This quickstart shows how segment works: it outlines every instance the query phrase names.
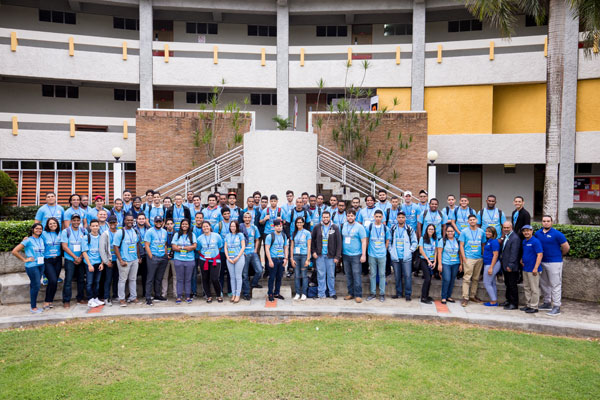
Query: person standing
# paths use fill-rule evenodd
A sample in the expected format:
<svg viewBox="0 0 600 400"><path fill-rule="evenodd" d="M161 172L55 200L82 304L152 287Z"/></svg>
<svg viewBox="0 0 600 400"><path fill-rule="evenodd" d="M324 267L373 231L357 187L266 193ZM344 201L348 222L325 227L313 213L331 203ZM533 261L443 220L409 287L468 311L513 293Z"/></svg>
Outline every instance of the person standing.
<svg viewBox="0 0 600 400"><path fill-rule="evenodd" d="M136 280L140 257L138 244L141 240L133 227L134 221L132 215L126 215L124 221L124 225L123 229L118 230L114 236L112 245L118 261L119 276L118 285L118 292L119 302L121 307L126 307L128 302L138 304L137 293L137 289ZM129 292L129 297L126 302L125 293L126 282L128 282Z"/></svg>
<svg viewBox="0 0 600 400"><path fill-rule="evenodd" d="M361 201L359 197L354 197L353 199L352 197L351 204L352 208L358 213L360 211L361 207Z"/></svg>
<svg viewBox="0 0 600 400"><path fill-rule="evenodd" d="M125 213L123 210L123 201L120 199L116 199L114 202L114 207L112 208L109 216L112 215L116 217L117 219L117 225L118 229L122 229L124 225L124 221Z"/></svg>
<svg viewBox="0 0 600 400"><path fill-rule="evenodd" d="M187 202L183 205L185 206L191 210L192 207L194 207L194 202L193 200L194 196L195 196L193 191L189 190L188 192L187 190L186 196ZM193 222L193 219L192 220Z"/></svg>
<svg viewBox="0 0 600 400"><path fill-rule="evenodd" d="M179 230L181 221L184 219L191 221L191 216L189 208L183 206L183 198L181 194L177 194L175 197L175 204L170 208L166 212L166 219L172 218L175 225L174 229L177 231Z"/></svg>
<svg viewBox="0 0 600 400"><path fill-rule="evenodd" d="M57 204L56 195L54 192L49 192L45 194L46 200L46 204L40 207L36 213L35 218L35 223L40 223L44 227L46 226L49 218L56 218L59 223L59 229L63 229L62 228L64 217L64 208Z"/></svg>
<svg viewBox="0 0 600 400"><path fill-rule="evenodd" d="M53 308L53 301L57 290L57 286L63 260L62 255L60 239L60 224L57 218L51 216L47 221L45 229L41 236L41 237L44 242L44 273L48 280L48 285L46 289L45 300L43 305L43 309Z"/></svg>
<svg viewBox="0 0 600 400"><path fill-rule="evenodd" d="M431 224L436 228L436 238L442 238L443 234L442 227L446 225L448 221L445 215L438 209L439 203L436 198L432 198L429 203L429 207L421 213L418 219L418 223L417 234L419 237L423 235L422 228Z"/></svg>
<svg viewBox="0 0 600 400"><path fill-rule="evenodd" d="M350 300L354 299L357 303L362 303L362 263L366 262L367 258L367 237L366 232L363 226L355 221L356 217L356 211L350 208L347 212L347 222L341 226L341 233L343 241L342 245L343 249L342 256L343 258L344 272L346 276L348 293L344 300Z"/></svg>
<svg viewBox="0 0 600 400"><path fill-rule="evenodd" d="M202 212L203 212L205 221L209 222L213 228L221 219L221 208L217 204L218 200L216 195L210 194L208 197L208 207L204 208Z"/></svg>
<svg viewBox="0 0 600 400"><path fill-rule="evenodd" d="M234 192L230 192L228 195L228 202L227 207L229 208L230 212L230 217L231 221L239 221L240 216L241 212L241 208L236 205L237 199L237 194Z"/></svg>
<svg viewBox="0 0 600 400"><path fill-rule="evenodd" d="M246 242L245 235L240 232L239 223L237 219L231 221L229 225L229 233L227 233L224 239L224 247L230 279L230 284L232 292L231 302L235 303L239 303L241 294L242 284L242 275L245 263L244 251L246 246Z"/></svg>
<svg viewBox="0 0 600 400"><path fill-rule="evenodd" d="M524 198L521 196L516 196L513 201L515 208L516 209L512 212L512 216L511 220L513 225L513 230L519 235L523 226L531 224L531 218L530 214L524 207Z"/></svg>
<svg viewBox="0 0 600 400"><path fill-rule="evenodd" d="M211 293L211 283L213 287L219 303L223 302L221 295L222 289L219 280L221 264L221 260L219 255L220 249L223 245L221 236L211 231L211 223L205 220L202 225L203 234L197 238L197 250L199 253L203 288L205 292L207 303L212 303L213 299Z"/></svg>
<svg viewBox="0 0 600 400"><path fill-rule="evenodd" d="M97 220L94 219L90 221L90 231L87 236L87 240L83 240L83 250L82 254L87 266L86 275L88 299L88 307L93 308L104 305L104 302L99 300L98 296L101 273L104 268L100 254L100 239L99 224Z"/></svg>
<svg viewBox="0 0 600 400"><path fill-rule="evenodd" d="M108 217L108 215L110 211L108 209L104 208L104 203L105 201L103 196L99 195L94 198L95 203L95 207L93 208L89 208L86 215L87 225L88 223L88 226L92 219L98 219L98 213L101 211L105 211ZM100 234L102 233L101 231Z"/></svg>
<svg viewBox="0 0 600 400"><path fill-rule="evenodd" d="M469 228L468 218L471 214L476 215L476 211L472 209L469 205L469 201L468 197L464 195L460 197L459 203L459 207L455 208L453 213L451 213L448 217L450 223L453 227L455 231L455 236L459 236L462 232L464 230Z"/></svg>
<svg viewBox="0 0 600 400"><path fill-rule="evenodd" d="M213 228L214 232L220 235L224 244L225 242L225 237L229 232L231 219L230 216L230 210L226 205L221 208L221 219ZM223 245L220 250L220 259L225 262L220 271L220 284L223 289L225 289L225 284L227 284L228 290L225 294L231 296L232 292L231 282L226 262L227 260L227 256Z"/></svg>
<svg viewBox="0 0 600 400"><path fill-rule="evenodd" d="M442 214L443 214L448 223L446 226L450 224L450 221L454 215L457 208L456 205L456 200L455 195L451 194L447 196L447 206L442 210ZM445 235L445 228L444 226L443 232Z"/></svg>
<svg viewBox="0 0 600 400"><path fill-rule="evenodd" d="M268 284L268 298L269 302L273 302L275 297L284 301L284 298L280 293L280 289L283 272L287 264L289 244L288 239L283 232L283 223L279 218L272 223L275 230L267 235L265 241L268 263L270 270Z"/></svg>
<svg viewBox="0 0 600 400"><path fill-rule="evenodd" d="M496 195L488 195L486 199L486 206L488 206L480 211L477 216L478 220L478 224L484 231L489 225L495 228L497 232L497 236L501 236L501 230L502 224L507 220L502 210L496 208Z"/></svg>
<svg viewBox="0 0 600 400"><path fill-rule="evenodd" d="M174 261L177 278L177 285L176 304L180 304L185 295L187 304L192 303L191 292L191 283L192 271L195 266L195 257L194 253L197 246L197 241L192 231L189 219L185 218L180 223L180 228L174 236L171 245L174 252Z"/></svg>
<svg viewBox="0 0 600 400"><path fill-rule="evenodd" d="M540 294L540 274L544 271L541 264L543 257L543 248L541 243L537 238L533 236L533 229L531 225L525 225L522 229L522 233L525 238L522 242L522 256L524 292L526 300L526 306L519 309L528 313L537 313L538 309Z"/></svg>
<svg viewBox="0 0 600 400"><path fill-rule="evenodd" d="M519 275L521 241L517 233L513 231L512 224L510 221L506 221L503 225L502 249L500 255L500 259L503 272L506 289L506 301L500 305L506 310L517 310L519 303L518 285Z"/></svg>
<svg viewBox="0 0 600 400"><path fill-rule="evenodd" d="M252 224L253 218L251 211L247 211L243 216L244 224L240 226L240 231L246 235L247 239L245 251L245 260L244 269L242 273L242 297L249 302L250 298L250 288L263 288L259 284L259 280L262 275L263 270L260 259L258 254L260 242L260 234L256 225ZM249 270L251 264L255 273L251 283L249 281Z"/></svg>
<svg viewBox="0 0 600 400"><path fill-rule="evenodd" d="M332 299L337 299L335 288L335 266L339 261L341 257L342 246L341 239L341 234L338 226L331 223L329 211L324 211L322 215L322 222L313 228L311 240L311 250L313 258L316 259L318 286L318 298L325 298L327 288Z"/></svg>
<svg viewBox="0 0 600 400"><path fill-rule="evenodd" d="M133 198L132 192L127 189L123 191L122 201L123 199L123 211L126 215L129 212L133 205L132 196ZM134 217L134 221L135 223L135 219Z"/></svg>
<svg viewBox="0 0 600 400"><path fill-rule="evenodd" d="M146 202L142 205L142 212L144 212L149 218L149 209L153 204L153 200L154 190L150 189L147 189L145 194L145 198Z"/></svg>
<svg viewBox="0 0 600 400"><path fill-rule="evenodd" d="M477 226L477 217L471 214L468 219L469 224L469 228L462 231L459 238L460 246L460 252L464 274L463 278L462 293L463 298L460 305L467 307L469 300L480 304L481 300L477 296L477 292L481 270L483 265L482 252L482 246L486 240L485 234L483 230Z"/></svg>
<svg viewBox="0 0 600 400"><path fill-rule="evenodd" d="M385 217L384 218L384 222L386 226L390 229L396 225L398 212L402 210L399 205L400 199L396 196L391 197L391 207L387 208L384 212Z"/></svg>
<svg viewBox="0 0 600 400"><path fill-rule="evenodd" d="M104 303L109 306L112 306L112 298L118 298L118 271L116 254L112 245L114 240L114 236L118 230L117 227L117 218L114 216L109 216L108 221L109 229L102 234L100 238L100 256L105 267L104 270ZM111 294L111 285L113 289L112 297Z"/></svg>
<svg viewBox="0 0 600 400"><path fill-rule="evenodd" d="M177 281L176 274L173 257L174 253L172 249L172 240L175 234L174 227L174 223L172 219L165 219L165 227L167 234L167 244L166 242L167 250L167 254L168 260L166 269L163 277L162 284L162 297L167 298L168 293L169 273L171 274L173 293L176 297L176 285Z"/></svg>
<svg viewBox="0 0 600 400"><path fill-rule="evenodd" d="M69 198L70 207L65 211L64 216L64 228L68 228L71 222L71 217L75 214L79 215L80 219L80 223L84 230L87 226L87 222L86 219L87 211L80 207L81 203L81 197L77 194L72 194Z"/></svg>
<svg viewBox="0 0 600 400"><path fill-rule="evenodd" d="M406 216L403 211L399 211L396 218L397 222L392 227L390 232L391 240L389 248L389 252L394 270L396 289L396 294L391 298L398 298L404 295L405 301L411 301L412 291L412 258L413 254L418 247L418 240L415 231L406 222Z"/></svg>
<svg viewBox="0 0 600 400"><path fill-rule="evenodd" d="M77 273L77 293L76 297L79 304L86 304L85 298L85 283L84 278L86 274L82 256L82 245L83 240L87 240L87 231L80 226L81 222L81 216L77 213L72 213L69 227L62 230L60 240L64 253L65 261L64 265L65 271L65 277L63 287L63 304L65 308L69 308L72 294L72 280L75 273Z"/></svg>
<svg viewBox="0 0 600 400"><path fill-rule="evenodd" d="M144 238L147 231L147 222L145 215L140 211L137 215L135 221L134 228L139 238L138 246L139 248L140 260L137 273L141 276L141 281L143 290L142 297L146 297L147 264L147 258L144 243ZM129 213L131 215L135 209L132 208ZM134 207L136 203L136 200L134 200Z"/></svg>
<svg viewBox="0 0 600 400"><path fill-rule="evenodd" d="M483 282L488 294L490 298L490 302L485 302L483 306L494 307L498 306L497 296L496 277L501 268L501 264L499 260L500 245L497 236L496 229L490 226L485 230L486 237L486 241L483 252Z"/></svg>
<svg viewBox="0 0 600 400"><path fill-rule="evenodd" d="M146 231L144 238L144 243L147 259L147 276L145 292L146 302L147 305L153 305L152 292L154 288L154 300L159 301L166 301L167 299L162 296L162 282L168 262L167 243L167 232L162 227L163 222L162 217L158 216L154 220L154 226Z"/></svg>
<svg viewBox="0 0 600 400"><path fill-rule="evenodd" d="M424 279L420 302L427 304L432 304L433 298L429 296L430 284L433 271L436 267L436 263L438 258L437 253L438 251L436 227L432 224L428 224L425 229L422 236L419 241L420 263Z"/></svg>
<svg viewBox="0 0 600 400"><path fill-rule="evenodd" d="M419 203L417 204L419 208L419 215L423 213L428 207L428 195L427 191L423 190L420 190L419 195Z"/></svg>
<svg viewBox="0 0 600 400"><path fill-rule="evenodd" d="M360 210L360 212L358 213L356 221L361 223L367 230L371 224L375 222L375 212L378 208L375 205L375 198L371 195L367 195L365 199L366 207Z"/></svg>
<svg viewBox="0 0 600 400"><path fill-rule="evenodd" d="M142 202L140 197L137 196L133 198L132 202L132 206L127 213L128 214L133 216L134 220L134 226L137 226L137 218L140 213L143 213L141 208L142 206Z"/></svg>
<svg viewBox="0 0 600 400"><path fill-rule="evenodd" d="M12 254L20 260L25 263L25 269L27 274L30 279L30 312L34 314L42 313L43 311L37 307L37 299L41 284L41 278L44 268L45 256L44 258L45 249L44 242L41 236L43 232L43 226L39 223L34 223L31 228L30 236L27 237L12 250ZM25 257L20 253L24 251Z"/></svg>
<svg viewBox="0 0 600 400"><path fill-rule="evenodd" d="M308 284L307 269L310 264L311 232L305 229L305 219L302 217L297 217L294 222L295 229L292 238L290 251L292 254L291 260L292 266L295 270L295 293L294 300L306 300L307 296Z"/></svg>
<svg viewBox="0 0 600 400"><path fill-rule="evenodd" d="M152 194L152 203L144 211L150 221L153 221L158 215L165 221L165 210L162 203L161 198L160 192L157 191Z"/></svg>
<svg viewBox="0 0 600 400"><path fill-rule="evenodd" d="M378 200L379 200L376 205L377 208L381 210L384 214L385 215L386 210L390 208L391 206L390 202L387 199L387 191L384 189L379 189L378 192Z"/></svg>
<svg viewBox="0 0 600 400"><path fill-rule="evenodd" d="M446 304L446 302L454 303L455 301L452 297L453 288L458 273L461 268L460 261L460 246L456 236L455 229L448 224L445 229L446 233L445 237L441 240L438 240L438 269L442 276L441 304Z"/></svg>
<svg viewBox="0 0 600 400"><path fill-rule="evenodd" d="M190 215L191 221L195 221L195 218L197 214L202 213L202 209L201 200L200 196L196 195L193 196L193 200L192 204L187 208L190 210Z"/></svg>
<svg viewBox="0 0 600 400"><path fill-rule="evenodd" d="M333 224L338 225L338 227L340 227L347 222L347 216L346 205L345 201L342 200L337 203L337 209L330 214L332 215L331 220Z"/></svg>
<svg viewBox="0 0 600 400"><path fill-rule="evenodd" d="M386 271L386 255L389 244L390 236L389 229L383 223L383 211L377 208L374 213L374 223L370 225L366 230L369 241L368 246L368 257L370 276L370 294L367 298L367 302L376 298L377 282L379 278L379 299L381 302L385 301Z"/></svg>
<svg viewBox="0 0 600 400"><path fill-rule="evenodd" d="M553 222L551 216L545 215L542 219L542 228L535 233L535 237L541 242L543 250L543 256L541 264L544 272L540 277L540 283L543 299L543 304L538 308L541 310L551 310L546 315L555 316L560 314L562 285L563 256L569 252L570 246L564 234L552 227Z"/></svg>

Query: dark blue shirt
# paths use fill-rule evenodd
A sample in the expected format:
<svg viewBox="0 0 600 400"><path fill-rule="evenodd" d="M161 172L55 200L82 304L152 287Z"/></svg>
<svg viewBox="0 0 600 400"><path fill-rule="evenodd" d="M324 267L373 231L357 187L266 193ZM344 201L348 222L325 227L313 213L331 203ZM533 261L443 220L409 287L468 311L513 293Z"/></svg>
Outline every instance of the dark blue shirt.
<svg viewBox="0 0 600 400"><path fill-rule="evenodd" d="M524 264L523 271L528 272L532 272L535 266L538 254L543 252L542 244L536 237L532 237L529 239L524 239L522 243L523 250L523 254L522 259ZM537 272L542 272L541 263Z"/></svg>
<svg viewBox="0 0 600 400"><path fill-rule="evenodd" d="M499 243L497 239L489 239L486 243L484 247L483 258L483 264L487 266L491 264L493 257L493 253L494 251L498 251L499 253L500 247Z"/></svg>
<svg viewBox="0 0 600 400"><path fill-rule="evenodd" d="M561 247L563 243L567 242L566 237L559 231L553 228L551 228L548 232L544 233L543 229L538 230L534 235L541 243L543 250L544 254L542 262L546 262L550 263L563 261Z"/></svg>

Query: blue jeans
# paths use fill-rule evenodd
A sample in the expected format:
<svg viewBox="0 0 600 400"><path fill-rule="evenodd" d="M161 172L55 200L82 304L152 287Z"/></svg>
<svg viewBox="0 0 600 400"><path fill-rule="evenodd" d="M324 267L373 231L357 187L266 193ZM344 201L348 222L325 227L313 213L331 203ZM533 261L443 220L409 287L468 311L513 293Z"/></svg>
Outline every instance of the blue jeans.
<svg viewBox="0 0 600 400"><path fill-rule="evenodd" d="M85 269L86 268L87 291L89 298L97 298L98 294L99 284L101 276L101 272L99 269L100 264L93 264L93 272L90 272L88 267L86 263Z"/></svg>
<svg viewBox="0 0 600 400"><path fill-rule="evenodd" d="M245 258L243 254L239 260L234 264L228 261L226 261L229 272L230 278L230 283L232 288L232 292L233 296L240 296L241 292L242 284L242 277L243 271L245 264Z"/></svg>
<svg viewBox="0 0 600 400"><path fill-rule="evenodd" d="M46 289L45 302L52 303L54 299L57 289L57 283L60 272L62 268L62 256L56 256L58 257L45 258L44 267L44 273L48 280L48 285Z"/></svg>
<svg viewBox="0 0 600 400"><path fill-rule="evenodd" d="M273 268L269 267L270 271L269 273L268 286L268 295L280 295L280 290L281 282L284 270L283 263L283 258L272 258L274 266Z"/></svg>
<svg viewBox="0 0 600 400"><path fill-rule="evenodd" d="M442 264L442 283L441 298L446 299L451 298L455 282L459 268L460 264Z"/></svg>
<svg viewBox="0 0 600 400"><path fill-rule="evenodd" d="M378 258L370 256L368 258L369 265L370 281L370 291L372 295L376 295L377 277L379 275L379 281L380 295L384 295L385 293L386 278L385 274L386 264L386 256Z"/></svg>
<svg viewBox="0 0 600 400"><path fill-rule="evenodd" d="M348 295L356 297L362 297L362 264L360 261L361 255L343 255L343 260L344 270L346 277L347 281Z"/></svg>
<svg viewBox="0 0 600 400"><path fill-rule="evenodd" d="M37 297L40 289L41 283L41 277L44 271L44 264L42 264L37 266L25 268L26 272L30 279L30 304L31 308L37 308Z"/></svg>
<svg viewBox="0 0 600 400"><path fill-rule="evenodd" d="M307 271L308 267L305 264L307 256L306 254L296 254L292 256L296 263L295 272L295 293L301 295L307 295L308 283Z"/></svg>
<svg viewBox="0 0 600 400"><path fill-rule="evenodd" d="M329 291L329 295L332 296L336 294L335 289L335 266L334 259L321 255L319 255L317 259L317 269L318 291L318 298L326 298L326 287Z"/></svg>
<svg viewBox="0 0 600 400"><path fill-rule="evenodd" d="M263 269L260 260L259 255L254 252L245 254L245 263L244 268L242 274L242 296L250 296L250 287L258 286L259 280L262 276ZM255 273L251 283L249 281L249 268L251 264L253 268Z"/></svg>
<svg viewBox="0 0 600 400"><path fill-rule="evenodd" d="M394 269L396 291L396 295L400 297L403 292L405 297L410 297L412 294L412 258L405 260L391 261Z"/></svg>
<svg viewBox="0 0 600 400"><path fill-rule="evenodd" d="M63 284L63 303L67 303L71 301L72 295L72 284L73 276L77 270L77 300L83 300L84 296L85 285L84 281L86 263L82 262L77 266L72 260L65 259L64 267L65 269L65 278Z"/></svg>
<svg viewBox="0 0 600 400"><path fill-rule="evenodd" d="M198 294L197 293L197 280L198 272L199 258L195 258L195 266L193 270L192 269L191 286L191 293L194 295Z"/></svg>
<svg viewBox="0 0 600 400"><path fill-rule="evenodd" d="M482 272L484 285L492 302L497 302L497 292L496 277L501 267L500 261L497 261L493 268L492 274L489 276L488 271L491 265L485 265Z"/></svg>

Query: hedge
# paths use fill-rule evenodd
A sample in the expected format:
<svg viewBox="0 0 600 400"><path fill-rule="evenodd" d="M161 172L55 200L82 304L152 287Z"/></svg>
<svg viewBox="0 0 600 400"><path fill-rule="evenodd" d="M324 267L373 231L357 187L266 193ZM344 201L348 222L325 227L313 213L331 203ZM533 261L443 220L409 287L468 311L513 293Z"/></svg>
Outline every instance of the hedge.
<svg viewBox="0 0 600 400"><path fill-rule="evenodd" d="M590 208L576 207L574 208L570 208L567 210L569 219L573 224L580 225L600 225L600 208Z"/></svg>
<svg viewBox="0 0 600 400"><path fill-rule="evenodd" d="M21 242L24 237L29 235L31 227L33 224L33 219L28 221L0 221L0 251L3 252L11 251L15 246Z"/></svg>
<svg viewBox="0 0 600 400"><path fill-rule="evenodd" d="M34 220L37 212L40 206L27 206L15 207L8 205L0 205L0 215L4 220L23 221L30 220ZM111 211L113 206L111 205L105 205L104 207ZM68 209L68 206L63 206L64 210ZM96 207L93 203L90 207Z"/></svg>

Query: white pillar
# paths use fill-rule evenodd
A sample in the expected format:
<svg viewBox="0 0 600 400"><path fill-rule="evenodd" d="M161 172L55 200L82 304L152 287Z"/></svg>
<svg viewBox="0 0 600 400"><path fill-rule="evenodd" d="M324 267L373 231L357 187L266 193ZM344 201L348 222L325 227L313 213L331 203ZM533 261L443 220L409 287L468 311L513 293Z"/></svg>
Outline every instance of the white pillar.
<svg viewBox="0 0 600 400"><path fill-rule="evenodd" d="M117 161L112 165L114 165L113 172L113 179L114 183L113 198L112 200L114 205L114 200L118 198L121 198L121 194L123 190L122 187L122 166L121 162Z"/></svg>
<svg viewBox="0 0 600 400"><path fill-rule="evenodd" d="M277 53L276 76L277 98L277 115L283 118L289 118L289 52L289 9L287 0L277 0Z"/></svg>
<svg viewBox="0 0 600 400"><path fill-rule="evenodd" d="M140 27L139 32L139 73L140 95L140 108L153 108L153 58L152 54L153 30L153 15L152 0L139 0L139 23Z"/></svg>
<svg viewBox="0 0 600 400"><path fill-rule="evenodd" d="M411 111L420 111L424 110L424 94L425 72L425 0L414 0L413 7L413 23L412 46L411 77Z"/></svg>
<svg viewBox="0 0 600 400"><path fill-rule="evenodd" d="M428 169L428 198L431 199L436 197L436 168L435 164L429 164Z"/></svg>

